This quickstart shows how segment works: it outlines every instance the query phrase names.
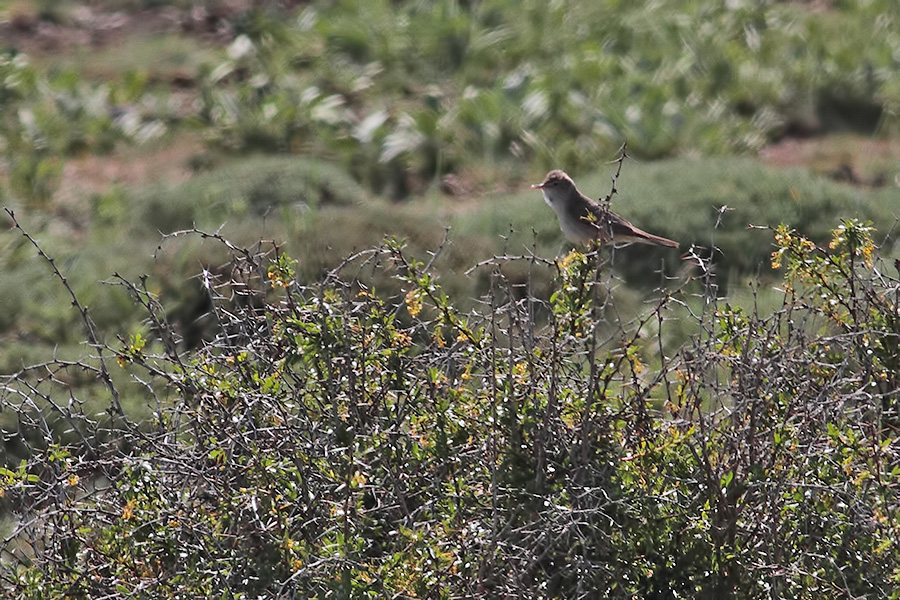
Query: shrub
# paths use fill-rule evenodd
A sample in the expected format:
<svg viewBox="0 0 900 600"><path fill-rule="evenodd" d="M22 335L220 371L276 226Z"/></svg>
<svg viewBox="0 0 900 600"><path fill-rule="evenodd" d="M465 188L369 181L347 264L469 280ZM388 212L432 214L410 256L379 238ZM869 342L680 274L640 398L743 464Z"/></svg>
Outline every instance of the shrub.
<svg viewBox="0 0 900 600"><path fill-rule="evenodd" d="M234 252L229 268L203 275L216 328L213 340L193 352L181 348L157 300L139 283L122 282L146 311L150 329L82 361L38 367L4 380L0 402L19 413L19 430L43 433L29 460L0 470L5 498L17 519L0 575L16 597L224 597L729 597L898 596L898 448L896 280L885 275L866 225L850 220L834 231L830 248L820 248L785 227L776 230L773 262L785 270L783 306L770 313L736 309L709 295L695 314L680 309L697 304L685 289L661 290L642 316L623 323L608 290L614 282L606 252L572 253L560 260L499 258L484 265L492 284L480 310L460 312L442 290L429 266L407 255L399 240L352 256L314 285L299 285L292 261L273 248L265 254L245 251L210 233ZM85 369L107 383L108 419L79 412L79 399L63 402L55 389L68 373ZM145 385L154 416L138 423L122 412L109 373L111 351L119 366ZM554 272L555 292L544 302L503 276L504 263L521 261ZM671 347L666 333L676 313L695 323L695 334L687 345ZM385 271L395 276L403 292L384 297L366 283L372 273ZM62 420L83 437L63 446L46 424Z"/></svg>

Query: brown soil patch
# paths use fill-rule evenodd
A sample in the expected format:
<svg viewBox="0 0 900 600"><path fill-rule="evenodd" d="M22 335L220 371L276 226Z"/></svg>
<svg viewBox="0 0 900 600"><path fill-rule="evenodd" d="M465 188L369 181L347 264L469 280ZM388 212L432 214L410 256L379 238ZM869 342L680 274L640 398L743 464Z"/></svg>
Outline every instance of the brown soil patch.
<svg viewBox="0 0 900 600"><path fill-rule="evenodd" d="M787 139L763 149L760 155L761 159L774 166L787 167L805 167L848 183L873 187L900 184L900 139L878 139L852 134L840 134L804 139Z"/></svg>
<svg viewBox="0 0 900 600"><path fill-rule="evenodd" d="M37 57L52 55L80 46L101 47L125 43L130 36L149 35L167 32L181 32L224 43L232 39L231 18L250 8L251 0L222 0L211 4L210 8L200 6L185 11L174 7L165 7L135 11L108 11L85 5L78 5L68 10L58 22L42 19L40 15L26 7L18 8L14 6L4 15L0 15L0 39L3 47L10 48Z"/></svg>
<svg viewBox="0 0 900 600"><path fill-rule="evenodd" d="M55 205L70 206L82 203L93 195L108 191L111 186L120 185L131 188L158 182L176 184L187 180L192 174L189 164L192 158L205 152L203 145L197 140L182 138L170 142L164 147L149 152L140 148L127 148L112 155L103 156L89 155L69 160L63 168L59 188L54 199Z"/></svg>

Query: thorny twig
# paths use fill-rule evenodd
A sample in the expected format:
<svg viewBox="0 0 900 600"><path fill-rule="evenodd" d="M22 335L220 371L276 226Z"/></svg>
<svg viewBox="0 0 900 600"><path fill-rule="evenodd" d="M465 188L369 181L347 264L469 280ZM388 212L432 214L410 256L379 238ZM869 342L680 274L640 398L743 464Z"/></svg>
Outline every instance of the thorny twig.
<svg viewBox="0 0 900 600"><path fill-rule="evenodd" d="M36 249L40 257L49 264L54 274L64 286L72 300L71 304L79 313L84 324L88 342L91 346L97 350L100 367L100 378L111 395L111 412L127 421L121 405L118 391L113 382L107 367L104 351L105 346L98 339L93 321L86 306L82 305L67 279L59 270L53 258L46 254L36 239L27 232L21 225L11 209L4 207L4 211L9 215L13 225Z"/></svg>
<svg viewBox="0 0 900 600"><path fill-rule="evenodd" d="M627 141L624 141L619 150L619 156L616 160L612 161L617 164L616 171L612 178L612 186L610 191L604 198L600 200L601 208L605 210L609 210L612 198L618 192L617 185L625 159L630 157L627 153Z"/></svg>

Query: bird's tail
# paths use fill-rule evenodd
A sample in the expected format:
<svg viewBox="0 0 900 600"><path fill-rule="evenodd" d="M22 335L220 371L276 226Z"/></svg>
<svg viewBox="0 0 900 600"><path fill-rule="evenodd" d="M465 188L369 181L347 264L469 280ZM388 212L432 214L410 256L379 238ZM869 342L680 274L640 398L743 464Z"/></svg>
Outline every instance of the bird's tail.
<svg viewBox="0 0 900 600"><path fill-rule="evenodd" d="M640 243L670 247L675 248L679 248L679 243L675 241L655 235L649 233L635 226L629 222L610 212L608 217L609 221L608 223L610 236L614 242L623 242Z"/></svg>
<svg viewBox="0 0 900 600"><path fill-rule="evenodd" d="M636 236L635 241L642 243L654 245L658 245L675 248L679 248L679 243L673 240L647 233L639 230L642 235Z"/></svg>
<svg viewBox="0 0 900 600"><path fill-rule="evenodd" d="M675 248L679 248L679 243L675 241L659 236L651 234L636 227L631 226L630 230L619 234L614 237L616 241L647 244L652 245L657 245Z"/></svg>

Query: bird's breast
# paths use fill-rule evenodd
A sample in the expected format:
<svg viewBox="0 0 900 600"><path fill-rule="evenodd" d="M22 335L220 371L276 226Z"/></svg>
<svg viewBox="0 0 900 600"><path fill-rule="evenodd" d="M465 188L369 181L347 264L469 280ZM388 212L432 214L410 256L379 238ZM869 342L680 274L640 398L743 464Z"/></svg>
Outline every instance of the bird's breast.
<svg viewBox="0 0 900 600"><path fill-rule="evenodd" d="M555 206L551 196L546 190L542 190L541 189L543 198L546 204L553 208L557 213L558 215L558 210L556 206Z"/></svg>

